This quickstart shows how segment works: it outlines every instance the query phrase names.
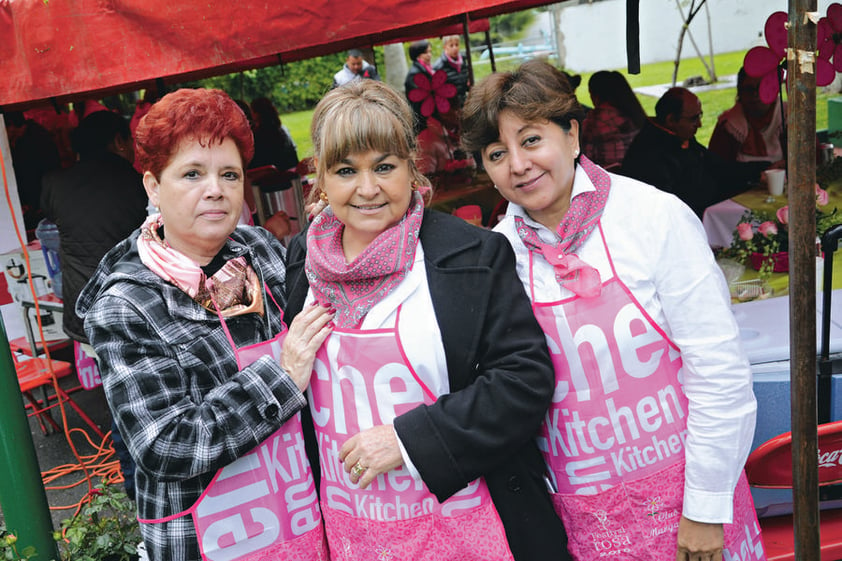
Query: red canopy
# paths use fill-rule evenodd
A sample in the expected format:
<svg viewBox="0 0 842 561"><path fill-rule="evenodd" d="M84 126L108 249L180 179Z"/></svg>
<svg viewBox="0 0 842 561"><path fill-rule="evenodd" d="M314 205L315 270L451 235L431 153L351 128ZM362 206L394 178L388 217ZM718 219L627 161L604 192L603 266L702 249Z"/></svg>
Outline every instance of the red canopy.
<svg viewBox="0 0 842 561"><path fill-rule="evenodd" d="M191 0L0 0L0 66L3 70L4 85L0 90L0 105L5 109L22 108L53 98L60 102L79 99L81 93L96 97L115 92L139 89L159 78L171 83L303 59L366 45L382 44L407 38L440 35L443 28L460 25L466 16L470 21L547 3L547 0L463 0L357 0L350 2L311 0L304 2L214 2Z"/></svg>

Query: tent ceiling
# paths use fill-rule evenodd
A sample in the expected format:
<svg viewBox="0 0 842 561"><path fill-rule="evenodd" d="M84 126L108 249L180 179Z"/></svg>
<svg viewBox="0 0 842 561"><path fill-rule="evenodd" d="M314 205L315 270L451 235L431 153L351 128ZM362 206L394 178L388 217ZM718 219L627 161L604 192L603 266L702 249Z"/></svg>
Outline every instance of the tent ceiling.
<svg viewBox="0 0 842 561"><path fill-rule="evenodd" d="M359 0L341 3L334 0L311 0L307 2L214 2L187 0L0 0L0 64L6 79L0 91L0 107L7 109L23 108L53 100L60 102L147 87L157 79L172 83L310 58L363 45L383 44L409 37L434 36L447 26L460 25L466 15L470 21L546 4L547 0L522 0L503 2L499 0Z"/></svg>

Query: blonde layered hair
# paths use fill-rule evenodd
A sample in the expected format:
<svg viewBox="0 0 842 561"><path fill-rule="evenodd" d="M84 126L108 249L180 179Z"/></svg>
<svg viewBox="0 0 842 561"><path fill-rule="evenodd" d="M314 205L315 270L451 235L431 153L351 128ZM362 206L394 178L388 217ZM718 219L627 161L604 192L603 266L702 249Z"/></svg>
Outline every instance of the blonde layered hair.
<svg viewBox="0 0 842 561"><path fill-rule="evenodd" d="M328 169L352 154L371 151L394 155L408 162L412 184L417 187L430 187L430 182L418 169L415 161L417 150L413 122L413 114L404 96L382 82L371 80L357 80L329 91L316 106L311 123L311 135L316 164L316 185L322 185ZM318 198L318 189L313 189L310 197L313 201Z"/></svg>

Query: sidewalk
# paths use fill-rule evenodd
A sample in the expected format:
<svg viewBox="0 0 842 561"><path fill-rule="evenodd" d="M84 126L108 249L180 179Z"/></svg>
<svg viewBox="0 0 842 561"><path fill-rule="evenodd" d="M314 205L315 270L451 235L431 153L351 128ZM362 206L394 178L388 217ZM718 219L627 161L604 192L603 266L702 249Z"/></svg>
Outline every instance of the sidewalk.
<svg viewBox="0 0 842 561"><path fill-rule="evenodd" d="M79 463L64 433L43 434L36 419L30 416L29 423L33 443L42 473L64 466L61 472L66 474L47 484L50 488L46 492L54 529L59 530L61 526L61 521L72 516L76 511L76 506L88 492L88 483L84 481L85 475L81 469L72 469ZM68 429L79 429L71 432L73 443L79 455L97 464L116 462L116 456L105 458L96 458L96 449L90 444L81 431L86 433L95 446L101 445L100 439L69 405L65 404ZM105 434L110 430L111 418L102 387L90 391L82 390L74 392L70 396ZM78 380L73 376L69 376L60 381L61 388L67 390L78 385ZM60 409L54 408L52 414L57 423L62 426ZM0 520L4 520L2 508L12 509L15 505L0 505ZM101 482L101 476L93 474L91 478L94 486ZM64 355L53 357L68 360ZM109 437L106 446L111 446Z"/></svg>

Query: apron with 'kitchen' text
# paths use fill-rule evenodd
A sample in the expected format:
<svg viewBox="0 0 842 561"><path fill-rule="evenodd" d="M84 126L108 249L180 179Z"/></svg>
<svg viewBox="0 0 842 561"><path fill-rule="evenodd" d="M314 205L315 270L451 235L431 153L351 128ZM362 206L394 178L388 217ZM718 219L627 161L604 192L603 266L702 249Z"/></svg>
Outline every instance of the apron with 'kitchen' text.
<svg viewBox="0 0 842 561"><path fill-rule="evenodd" d="M192 515L203 560L209 561L262 561L268 559L282 559L286 561L325 561L329 558L313 475L305 450L300 411L285 422L282 427L254 449L218 471L199 499L190 509L162 519L138 520L143 523L163 523L183 516ZM237 348L220 313L221 324L234 351L241 370L267 354L280 363L283 340L287 334L286 326L272 339L245 347ZM267 288L268 294L283 317L283 313Z"/></svg>
<svg viewBox="0 0 842 561"><path fill-rule="evenodd" d="M375 478L367 489L361 489L350 480L339 459L339 451L349 437L375 426L392 424L394 418L421 405L434 403L438 397L419 376L406 356L398 330L401 307L397 308L395 326L383 329L360 329L336 328L318 351L310 384L310 403L318 443L321 468L321 504L332 561L349 561L385 559L392 561L434 561L448 559L495 561L512 559L503 526L483 479L477 479L442 503L403 465Z"/></svg>
<svg viewBox="0 0 842 561"><path fill-rule="evenodd" d="M534 312L545 333L556 373L556 391L540 432L539 443L557 490L552 499L569 535L569 550L578 561L606 559L643 560L676 558L678 525L682 513L688 404L679 373L682 365L680 352L661 327L654 322L617 274L600 225L598 230L613 276L602 284L601 294L593 299L574 296L554 302L535 302L533 259L544 257L530 250L529 259L530 289ZM725 548L723 559L744 561L765 559L759 528L745 474L741 474L734 495L733 524L724 524Z"/></svg>

